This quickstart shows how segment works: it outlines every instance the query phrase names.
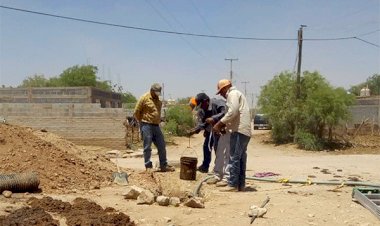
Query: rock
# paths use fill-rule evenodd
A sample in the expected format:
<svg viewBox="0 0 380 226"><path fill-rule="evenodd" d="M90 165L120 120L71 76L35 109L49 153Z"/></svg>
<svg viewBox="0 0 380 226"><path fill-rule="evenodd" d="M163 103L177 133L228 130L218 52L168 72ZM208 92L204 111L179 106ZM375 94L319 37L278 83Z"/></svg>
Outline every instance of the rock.
<svg viewBox="0 0 380 226"><path fill-rule="evenodd" d="M172 221L172 219L168 217L164 217L165 222L168 223Z"/></svg>
<svg viewBox="0 0 380 226"><path fill-rule="evenodd" d="M150 205L154 203L155 197L153 193L148 190L143 190L137 198L137 204L148 204Z"/></svg>
<svg viewBox="0 0 380 226"><path fill-rule="evenodd" d="M159 196L156 198L156 202L161 206L168 206L169 204L169 197L163 196Z"/></svg>
<svg viewBox="0 0 380 226"><path fill-rule="evenodd" d="M110 150L112 151L107 151L106 154L108 157L115 157L120 156L120 151L118 150Z"/></svg>
<svg viewBox="0 0 380 226"><path fill-rule="evenodd" d="M124 191L122 195L123 195L125 199L137 199L139 195L140 195L143 190L143 189L136 186L130 186L132 187L127 187L125 191Z"/></svg>
<svg viewBox="0 0 380 226"><path fill-rule="evenodd" d="M170 197L169 202L170 205L177 207L180 205L180 199L177 197Z"/></svg>
<svg viewBox="0 0 380 226"><path fill-rule="evenodd" d="M205 208L204 204L202 199L198 197L193 197L191 198L184 203L184 205L192 208Z"/></svg>
<svg viewBox="0 0 380 226"><path fill-rule="evenodd" d="M13 212L14 209L13 206L6 206L4 210L4 211L9 213Z"/></svg>
<svg viewBox="0 0 380 226"><path fill-rule="evenodd" d="M251 210L259 208L258 206L254 205L253 204L250 208L250 210Z"/></svg>
<svg viewBox="0 0 380 226"><path fill-rule="evenodd" d="M2 193L2 195L6 198L11 198L12 196L12 192L7 190L4 190Z"/></svg>
<svg viewBox="0 0 380 226"><path fill-rule="evenodd" d="M251 217L253 216L260 217L264 216L266 214L267 210L266 208L262 208L259 207L251 209L248 211L248 215Z"/></svg>

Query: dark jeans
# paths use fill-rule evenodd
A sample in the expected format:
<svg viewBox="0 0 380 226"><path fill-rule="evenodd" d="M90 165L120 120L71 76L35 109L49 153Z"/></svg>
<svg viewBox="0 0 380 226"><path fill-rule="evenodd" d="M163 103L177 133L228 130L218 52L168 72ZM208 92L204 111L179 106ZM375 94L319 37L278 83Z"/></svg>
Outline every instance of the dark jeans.
<svg viewBox="0 0 380 226"><path fill-rule="evenodd" d="M204 133L205 137L205 139L203 145L203 154L204 158L201 166L200 167L205 170L208 171L212 157L210 147L215 149L213 150L216 152L218 140L219 136L214 136L213 134L210 138L210 132L206 131Z"/></svg>
<svg viewBox="0 0 380 226"><path fill-rule="evenodd" d="M230 177L228 182L229 186L236 187L242 190L245 186L246 173L247 151L247 146L250 140L250 137L237 132L233 132L232 134L231 132L230 145Z"/></svg>
<svg viewBox="0 0 380 226"><path fill-rule="evenodd" d="M140 126L142 138L143 140L143 145L144 163L146 168L152 168L153 166L151 160L151 150L152 152L151 146L152 142L154 143L158 150L159 161L160 163L160 167L164 167L167 166L166 149L164 137L162 132L159 126L157 125L141 122Z"/></svg>

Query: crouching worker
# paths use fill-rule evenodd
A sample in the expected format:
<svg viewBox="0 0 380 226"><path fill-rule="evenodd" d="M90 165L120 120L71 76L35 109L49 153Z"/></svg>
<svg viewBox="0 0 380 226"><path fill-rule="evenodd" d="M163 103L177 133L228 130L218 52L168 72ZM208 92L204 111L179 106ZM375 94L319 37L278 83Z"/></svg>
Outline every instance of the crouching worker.
<svg viewBox="0 0 380 226"><path fill-rule="evenodd" d="M198 119L197 126L190 130L188 134L190 136L204 130L204 135L205 139L203 145L203 159L202 164L198 167L198 171L204 173L208 173L211 160L211 151L213 147L215 151L217 150L219 135L212 133L212 126L217 122L224 116L225 110L225 101L220 99L216 99L214 98L210 100L209 96L204 93L200 93L195 96L195 101L190 101L190 106L194 105L199 106L198 113L197 111Z"/></svg>

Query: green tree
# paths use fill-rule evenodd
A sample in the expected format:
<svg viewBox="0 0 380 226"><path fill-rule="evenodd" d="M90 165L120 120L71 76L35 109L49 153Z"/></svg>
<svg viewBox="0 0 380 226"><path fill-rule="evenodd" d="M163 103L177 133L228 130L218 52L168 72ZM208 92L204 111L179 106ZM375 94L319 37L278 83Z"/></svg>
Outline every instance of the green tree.
<svg viewBox="0 0 380 226"><path fill-rule="evenodd" d="M332 131L342 120L346 120L350 117L348 107L354 102L354 96L347 94L343 88L334 88L317 72L312 72L304 71L301 86L301 94L298 100L295 97L295 76L289 72L283 72L276 76L264 86L259 97L259 104L263 113L267 114L273 126L272 132L273 138L276 143L285 143L294 140L302 147L306 149L322 149L327 144L332 141Z"/></svg>
<svg viewBox="0 0 380 226"><path fill-rule="evenodd" d="M258 100L258 105L261 107L260 112L267 114L267 115L271 122L272 126L272 137L276 143L284 143L288 142L292 140L292 135L291 131L294 131L295 125L294 121L295 121L297 113L295 106L295 88L294 84L293 74L289 72L283 72L277 75L265 85L262 88L262 90Z"/></svg>
<svg viewBox="0 0 380 226"><path fill-rule="evenodd" d="M65 70L57 77L51 77L50 79L46 79L43 75L37 75L31 76L24 80L19 87L57 87L80 86L89 86L98 88L105 91L110 91L122 93L122 87L115 85L113 87L110 81L99 81L96 76L97 70L96 66L89 65L85 65L81 66L76 65Z"/></svg>
<svg viewBox="0 0 380 226"><path fill-rule="evenodd" d="M316 136L318 140L323 140L325 129L328 129L328 140L332 141L332 131L334 127L338 125L340 121L344 121L349 119L349 115L348 106L352 105L354 101L354 96L349 94L342 88L334 88L317 72L310 73L306 71L304 75L302 87L303 98L303 104L302 113L303 119L302 121L307 123L300 127Z"/></svg>
<svg viewBox="0 0 380 226"><path fill-rule="evenodd" d="M135 103L137 102L137 98L129 92L124 92L126 93L122 93L122 102L125 103Z"/></svg>
<svg viewBox="0 0 380 226"><path fill-rule="evenodd" d="M370 90L370 94L373 95L380 95L380 74L373 74L372 76L367 78L366 82L365 82L352 86L351 87L349 90L352 94L354 94L357 96L361 95L360 94L360 90L368 85L368 87Z"/></svg>
<svg viewBox="0 0 380 226"><path fill-rule="evenodd" d="M105 91L112 91L111 81L110 83L110 81L96 81L96 85L95 87Z"/></svg>
<svg viewBox="0 0 380 226"><path fill-rule="evenodd" d="M76 65L65 70L59 76L61 81L64 86L89 86L96 87L97 83L96 76L97 70L98 70L96 66L89 65L85 65L81 66Z"/></svg>
<svg viewBox="0 0 380 226"><path fill-rule="evenodd" d="M374 75L368 78L366 82L367 85L368 83L368 88L370 89L371 95L380 95L380 74L374 74Z"/></svg>
<svg viewBox="0 0 380 226"><path fill-rule="evenodd" d="M20 87L46 87L49 81L49 80L44 77L44 75L40 75L34 74L36 75L30 76L26 79L23 80L21 85L18 86Z"/></svg>

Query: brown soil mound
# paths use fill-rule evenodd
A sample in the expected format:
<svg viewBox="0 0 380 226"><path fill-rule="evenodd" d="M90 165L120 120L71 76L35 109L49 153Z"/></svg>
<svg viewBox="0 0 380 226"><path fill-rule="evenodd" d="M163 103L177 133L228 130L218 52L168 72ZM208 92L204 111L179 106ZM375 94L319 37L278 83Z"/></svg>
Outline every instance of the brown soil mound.
<svg viewBox="0 0 380 226"><path fill-rule="evenodd" d="M53 219L52 216L47 213L41 208L36 208L24 207L15 211L9 215L5 217L6 216L0 216L0 225L18 225L22 226L33 225L56 226L58 226L59 222L58 221Z"/></svg>
<svg viewBox="0 0 380 226"><path fill-rule="evenodd" d="M59 222L52 217L49 213L53 213L56 218L65 219L67 225L77 225L88 226L92 225L117 226L117 225L124 226L131 226L135 223L130 221L130 217L123 213L118 212L114 209L109 207L105 209L95 203L82 198L76 198L72 204L51 198L52 197L45 197L41 199L31 198L28 202L31 207L24 207L15 211L6 217L0 215L0 225L59 225Z"/></svg>
<svg viewBox="0 0 380 226"><path fill-rule="evenodd" d="M81 151L73 146L70 142L65 143L63 139L59 142L50 142L46 139L42 139L34 133L33 129L20 127L12 125L0 124L0 173L11 173L34 172L38 174L40 181L40 188L45 192L65 193L75 190L85 190L90 188L94 188L109 184L111 181L112 170L109 170L103 163L101 167L97 162L104 161L109 161L100 156L95 156L95 158L88 160L79 157L73 152L77 152Z"/></svg>

